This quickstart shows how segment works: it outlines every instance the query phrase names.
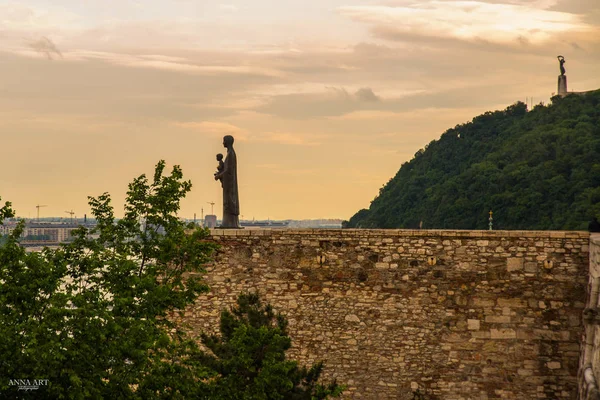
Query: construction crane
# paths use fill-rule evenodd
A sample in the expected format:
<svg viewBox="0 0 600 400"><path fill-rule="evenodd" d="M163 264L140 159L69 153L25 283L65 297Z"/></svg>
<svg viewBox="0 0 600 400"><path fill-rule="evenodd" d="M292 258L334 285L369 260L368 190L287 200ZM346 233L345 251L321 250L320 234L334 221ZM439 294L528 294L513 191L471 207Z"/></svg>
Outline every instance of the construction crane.
<svg viewBox="0 0 600 400"><path fill-rule="evenodd" d="M73 223L73 216L75 213L74 214L73 210L69 211L65 211L65 213L70 214L71 219L71 223Z"/></svg>
<svg viewBox="0 0 600 400"><path fill-rule="evenodd" d="M39 222L40 214L40 208L43 207L47 207L47 205L38 205L40 204L36 205L37 211L37 222Z"/></svg>
<svg viewBox="0 0 600 400"><path fill-rule="evenodd" d="M214 204L217 204L214 202L206 202L211 205L211 215L214 215Z"/></svg>

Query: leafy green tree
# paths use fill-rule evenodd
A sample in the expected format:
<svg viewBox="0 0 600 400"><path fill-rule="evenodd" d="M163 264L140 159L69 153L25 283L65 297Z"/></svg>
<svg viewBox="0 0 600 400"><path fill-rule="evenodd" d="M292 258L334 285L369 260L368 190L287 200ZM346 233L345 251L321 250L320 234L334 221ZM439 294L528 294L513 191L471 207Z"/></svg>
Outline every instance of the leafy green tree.
<svg viewBox="0 0 600 400"><path fill-rule="evenodd" d="M163 175L165 163L160 160L151 181L143 174L129 185L124 218L116 221L110 197L107 193L88 200L98 225L90 230L84 227L75 231L73 241L57 250L46 249L40 253L26 253L19 245L19 237L24 229L22 221L0 249L0 352L0 398L67 398L71 399L106 398L196 398L203 393L202 379L210 374L207 368L196 361L198 347L181 329L167 318L174 310L182 310L208 288L198 277L216 246L207 239L207 230L184 225L177 217L180 201L191 188L191 183L184 180L179 166L174 166L170 175ZM47 379L50 384L30 393L20 391L10 380L16 379ZM14 214L8 203L0 209L0 220Z"/></svg>
<svg viewBox="0 0 600 400"><path fill-rule="evenodd" d="M0 208L0 225L2 225L5 219L14 217L14 210L12 210L12 204L9 202L5 202L5 204L1 207ZM0 202L2 198L0 196Z"/></svg>
<svg viewBox="0 0 600 400"><path fill-rule="evenodd" d="M317 383L323 367L320 362L307 369L285 359L285 351L290 347L285 318L260 302L255 295L241 296L236 309L222 314L221 336L203 336L202 340L212 354L200 349L197 342L169 318L176 310L183 310L208 288L199 278L217 245L208 240L209 231L182 223L177 217L180 200L191 190L191 183L184 180L180 166L174 166L170 174L164 176L165 162L159 161L151 181L143 174L128 186L124 218L116 220L109 195L105 193L88 201L98 225L91 229L82 227L74 231L72 241L55 250L47 248L41 253L28 253L18 244L25 225L22 220L0 249L0 398L75 399L319 399L340 395L341 389L335 382L324 386ZM47 380L48 384L32 392L19 391L16 380ZM0 208L0 222L15 215L9 202Z"/></svg>
<svg viewBox="0 0 600 400"><path fill-rule="evenodd" d="M9 202L5 202L5 204L1 207L0 208L0 225L3 225L5 219L14 217L14 212L11 207L11 203ZM8 235L0 235L0 247L8 241ZM1 198L0 196L0 200L1 202Z"/></svg>
<svg viewBox="0 0 600 400"><path fill-rule="evenodd" d="M317 383L324 365L321 361L308 368L299 366L296 361L287 360L285 353L291 346L291 341L287 333L287 321L281 313L276 314L271 306L262 304L257 294L241 294L236 305L231 311L225 310L221 313L220 335L202 335L202 343L211 351L203 355L202 362L217 373L209 381L206 399L249 400L313 400L339 396L344 388L334 381L324 385Z"/></svg>
<svg viewBox="0 0 600 400"><path fill-rule="evenodd" d="M549 106L538 105L528 112L524 103L519 102L500 111L488 112L476 117L471 121L448 130L417 153L411 161L403 164L397 173L379 192L368 209L360 210L343 225L347 228L418 228L422 220L424 228L487 229L489 210L494 211L494 228L499 229L534 229L585 230L592 217L600 214L600 90L586 94L554 98Z"/></svg>

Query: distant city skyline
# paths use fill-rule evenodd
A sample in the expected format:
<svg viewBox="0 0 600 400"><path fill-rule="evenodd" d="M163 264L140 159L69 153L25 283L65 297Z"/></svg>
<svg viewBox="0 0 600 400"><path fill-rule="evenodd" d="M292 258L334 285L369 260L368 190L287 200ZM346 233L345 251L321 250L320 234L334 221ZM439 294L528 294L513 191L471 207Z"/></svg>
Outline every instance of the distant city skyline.
<svg viewBox="0 0 600 400"><path fill-rule="evenodd" d="M142 172L151 175L158 159L182 166L185 178L193 182L192 192L183 200L180 215L189 218L211 209L208 202L215 202L215 214L221 215L221 186L212 178L216 168L215 153L223 153L222 136L230 134L236 138L241 212L245 219L284 219L349 218L359 209L368 207L380 188L420 149L449 129L486 111L502 109L517 101L548 102L560 74L556 55L565 55L569 90L580 91L600 88L600 3L596 0L357 0L230 1L223 3L194 0L102 0L44 0L0 1L0 198L11 201L20 216L36 218L38 204L46 205L40 215L63 215L66 209L91 217L86 197L111 192L117 216L121 216L127 184Z"/></svg>
<svg viewBox="0 0 600 400"><path fill-rule="evenodd" d="M68 224L72 223L74 224L83 223L85 218L89 222L95 223L96 219L92 216L74 217L72 221L70 217L54 216L44 216L39 218L20 215L14 215L16 217L7 219L7 221L17 221L24 218L29 223L41 223L41 224L50 222L57 223ZM344 219L336 218L324 218L302 219L293 219L289 218L277 219L265 218L267 219L243 218L242 221L246 222L250 222L254 221L259 222L273 221L271 222L290 221L296 224L295 225L300 226L304 224L333 223L341 223ZM178 215L180 219L188 221L193 221L195 217L191 216ZM199 214L196 218L197 223L201 221L201 217ZM212 214L205 214L204 217L205 217Z"/></svg>

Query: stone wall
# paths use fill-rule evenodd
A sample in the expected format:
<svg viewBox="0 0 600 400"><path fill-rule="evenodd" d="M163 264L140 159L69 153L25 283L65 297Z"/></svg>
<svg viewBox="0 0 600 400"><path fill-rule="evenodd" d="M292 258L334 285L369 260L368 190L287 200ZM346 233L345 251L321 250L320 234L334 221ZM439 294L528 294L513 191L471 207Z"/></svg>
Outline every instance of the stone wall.
<svg viewBox="0 0 600 400"><path fill-rule="evenodd" d="M600 234L592 234L590 238L589 273L588 296L584 313L585 336L582 342L582 353L580 361L580 369L579 373L580 381L580 399L591 400L600 400L600 393L598 383L600 380L600 311L598 307L599 303L600 281Z"/></svg>
<svg viewBox="0 0 600 400"><path fill-rule="evenodd" d="M576 399L580 341L583 331L581 317L585 302L588 271L588 232L383 230L214 230L211 237L223 246L205 276L212 290L186 311L186 319L196 331L209 331L217 327L220 308L232 305L240 292L259 290L265 299L287 315L293 347L289 355L305 364L323 359L326 364L325 375L348 385L344 399L407 399L415 389L439 399Z"/></svg>

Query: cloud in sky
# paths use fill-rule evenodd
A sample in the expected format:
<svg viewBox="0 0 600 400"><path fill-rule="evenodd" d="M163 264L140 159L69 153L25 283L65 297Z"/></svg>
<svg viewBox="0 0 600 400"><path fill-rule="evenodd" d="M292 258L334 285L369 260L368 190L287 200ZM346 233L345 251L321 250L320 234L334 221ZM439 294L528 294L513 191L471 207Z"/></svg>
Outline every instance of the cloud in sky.
<svg viewBox="0 0 600 400"><path fill-rule="evenodd" d="M357 21L369 24L374 34L380 37L389 38L394 35L420 36L440 38L450 38L466 41L488 41L493 43L508 44L518 41L537 44L546 42L556 36L571 31L588 31L591 27L585 23L580 15L564 12L547 10L557 1L545 1L522 4L500 3L489 3L478 1L449 1L429 0L395 6L375 5L341 7L339 11L343 15Z"/></svg>
<svg viewBox="0 0 600 400"><path fill-rule="evenodd" d="M248 131L230 123L214 121L204 121L200 122L175 122L176 127L192 130L201 135L208 135L215 138L222 138L223 136L230 135L234 136L236 140L240 140L243 141L248 139L249 133Z"/></svg>
<svg viewBox="0 0 600 400"><path fill-rule="evenodd" d="M224 11L229 12L237 12L239 9L236 5L232 4L219 4L219 8Z"/></svg>
<svg viewBox="0 0 600 400"><path fill-rule="evenodd" d="M316 146L322 144L320 140L323 138L323 135L307 134L303 134L287 132L268 132L266 133L257 135L256 140L260 142L268 142L287 145L302 146Z"/></svg>
<svg viewBox="0 0 600 400"><path fill-rule="evenodd" d="M353 92L345 87L333 87L325 86L320 90L316 90L306 93L301 93L273 95L264 104L260 105L256 108L259 112L294 119L335 116L363 109L371 109L379 107L379 103L383 101L371 88L367 87L359 88Z"/></svg>
<svg viewBox="0 0 600 400"><path fill-rule="evenodd" d="M279 76L285 73L265 66L253 65L225 64L195 63L183 57L176 57L164 55L143 55L114 52L83 50L60 52L51 40L46 37L40 39L29 43L28 46L32 51L25 49L15 51L19 54L33 56L37 54L51 58L52 54L58 55L66 61L100 61L127 67L140 68L147 68L186 73L207 75L228 74L272 76Z"/></svg>
<svg viewBox="0 0 600 400"><path fill-rule="evenodd" d="M286 145L303 146L315 146L320 144L324 136L316 134L305 134L275 131L271 132L263 132L259 131L253 132L230 123L213 121L204 121L200 122L176 122L174 125L178 128L182 128L186 130L196 132L200 135L206 135L215 138L221 138L226 135L233 135L235 139L243 142L248 141L262 143L273 143Z"/></svg>
<svg viewBox="0 0 600 400"><path fill-rule="evenodd" d="M380 98L375 94L371 88L366 87L364 88L360 88L360 89L356 91L355 95L358 100L368 102L375 102L380 101Z"/></svg>
<svg viewBox="0 0 600 400"><path fill-rule="evenodd" d="M53 60L53 55L57 55L62 58L63 56L62 54L55 44L48 38L44 36L37 40L29 43L29 47L38 52L45 55L49 60Z"/></svg>
<svg viewBox="0 0 600 400"><path fill-rule="evenodd" d="M23 33L29 33L55 29L59 27L70 29L71 28L82 27L80 16L76 13L63 8L50 6L40 7L29 6L24 2L4 2L0 4L0 31L15 31Z"/></svg>

